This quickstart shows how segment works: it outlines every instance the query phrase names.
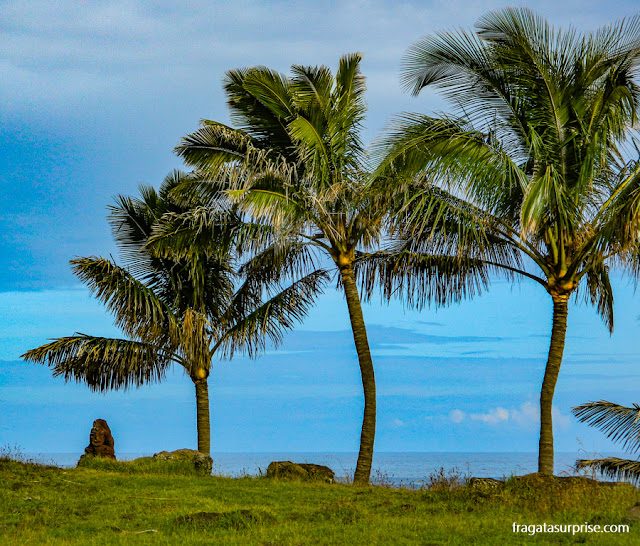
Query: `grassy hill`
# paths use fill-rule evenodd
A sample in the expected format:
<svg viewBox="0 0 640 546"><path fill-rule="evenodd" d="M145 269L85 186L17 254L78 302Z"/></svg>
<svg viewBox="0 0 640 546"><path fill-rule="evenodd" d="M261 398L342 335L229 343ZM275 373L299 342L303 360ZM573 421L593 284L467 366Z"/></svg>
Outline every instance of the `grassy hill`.
<svg viewBox="0 0 640 546"><path fill-rule="evenodd" d="M628 508L640 500L640 493L630 485L606 486L583 479L542 479L534 475L511 480L495 488L451 487L446 475L432 477L432 489L421 491L398 490L385 487L356 487L349 485L276 482L261 477L231 478L194 475L188 467L99 462L92 467L63 469L0 457L0 544L20 545L33 544L180 544L254 544L258 545L319 544L353 545L362 544L504 544L575 543L626 545L640 542L640 524L630 523L629 533L596 534L592 533L513 533L513 524L628 524Z"/></svg>

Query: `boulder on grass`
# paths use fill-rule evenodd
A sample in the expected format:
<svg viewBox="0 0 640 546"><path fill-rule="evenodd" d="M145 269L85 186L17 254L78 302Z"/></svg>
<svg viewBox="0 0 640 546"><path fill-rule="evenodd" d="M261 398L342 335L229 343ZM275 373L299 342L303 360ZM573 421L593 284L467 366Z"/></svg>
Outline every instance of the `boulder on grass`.
<svg viewBox="0 0 640 546"><path fill-rule="evenodd" d="M83 454L77 464L81 465L82 461L87 457L99 457L116 460L114 448L114 440L106 420L102 419L96 419L93 424L90 434L89 444L85 449L85 454Z"/></svg>
<svg viewBox="0 0 640 546"><path fill-rule="evenodd" d="M294 481L316 482L333 483L335 479L335 473L328 467L320 465L305 463L294 463L290 461L273 461L268 465L267 472L267 478Z"/></svg>
<svg viewBox="0 0 640 546"><path fill-rule="evenodd" d="M491 478L487 478L471 477L468 482L468 486L473 489L493 489L497 488L504 483L503 481Z"/></svg>
<svg viewBox="0 0 640 546"><path fill-rule="evenodd" d="M196 450L188 449L181 449L170 452L166 451L159 452L153 455L153 459L160 461L174 461L178 460L183 461L190 461L194 466L196 472L208 475L212 473L213 462L212 458Z"/></svg>

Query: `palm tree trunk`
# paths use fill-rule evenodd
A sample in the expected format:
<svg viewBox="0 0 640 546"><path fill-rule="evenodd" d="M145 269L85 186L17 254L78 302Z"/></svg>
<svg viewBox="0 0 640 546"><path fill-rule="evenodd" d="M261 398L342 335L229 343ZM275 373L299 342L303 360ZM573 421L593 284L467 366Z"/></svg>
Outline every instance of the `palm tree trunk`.
<svg viewBox="0 0 640 546"><path fill-rule="evenodd" d="M197 420L198 451L210 457L210 423L209 404L208 385L207 378L194 380L196 396Z"/></svg>
<svg viewBox="0 0 640 546"><path fill-rule="evenodd" d="M364 394L364 410L359 453L354 476L354 484L369 485L373 454L376 422L376 389L373 365L359 296L353 268L349 266L340 269L341 275L348 307L352 330L359 361Z"/></svg>
<svg viewBox="0 0 640 546"><path fill-rule="evenodd" d="M549 352L540 397L540 433L539 448L538 471L543 474L553 475L554 469L554 456L552 414L553 397L562 360L567 326L568 302L569 294L553 295L553 324Z"/></svg>

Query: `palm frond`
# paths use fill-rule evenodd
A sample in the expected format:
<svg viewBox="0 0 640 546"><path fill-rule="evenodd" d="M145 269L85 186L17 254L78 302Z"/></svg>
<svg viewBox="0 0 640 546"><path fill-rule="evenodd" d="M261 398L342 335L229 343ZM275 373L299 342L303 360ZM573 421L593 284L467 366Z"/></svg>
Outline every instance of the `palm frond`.
<svg viewBox="0 0 640 546"><path fill-rule="evenodd" d="M610 194L604 203L600 205L593 220L593 230L592 243L586 248L606 253L627 247L640 240L640 159L630 162L616 173L614 180L610 180L611 185Z"/></svg>
<svg viewBox="0 0 640 546"><path fill-rule="evenodd" d="M576 469L583 470L592 470L600 473L607 478L618 481L621 480L626 480L636 484L640 481L640 461L623 459L612 457L597 459L592 460L580 459L576 461Z"/></svg>
<svg viewBox="0 0 640 546"><path fill-rule="evenodd" d="M362 253L358 255L354 268L362 287L363 298L369 300L380 290L382 299L387 301L393 298L402 298L407 306L419 309L431 304L442 306L479 294L482 290L487 288L490 280L489 273L492 269L481 260L463 257L433 255L403 251L396 253L380 251L373 253Z"/></svg>
<svg viewBox="0 0 640 546"><path fill-rule="evenodd" d="M173 336L176 330L176 318L171 309L157 297L155 293L125 270L105 258L90 257L71 260L72 269L76 276L89 287L90 292L98 298L115 316L115 323L129 335L135 338L173 345Z"/></svg>
<svg viewBox="0 0 640 546"><path fill-rule="evenodd" d="M72 336L59 338L27 352L20 357L29 362L45 364L52 368L54 377L62 376L66 381L73 380L86 383L91 390L98 391L142 386L149 383L162 381L171 363L183 363L176 354L150 343L128 340L89 336L82 334Z"/></svg>
<svg viewBox="0 0 640 546"><path fill-rule="evenodd" d="M263 147L245 132L211 121L203 121L201 127L196 131L184 137L175 149L176 153L190 166L195 168L200 178L210 181L218 189L237 189L252 185L256 173L263 176L267 172L286 181L295 176L295 165L288 161L286 155L267 147Z"/></svg>
<svg viewBox="0 0 640 546"><path fill-rule="evenodd" d="M248 282L267 291L267 293L272 293L272 285L279 283L287 279L301 278L306 272L315 270L319 268L319 259L314 250L313 245L298 238L287 239L283 237L276 240L270 245L253 255L249 260L244 263L239 271L240 275Z"/></svg>
<svg viewBox="0 0 640 546"><path fill-rule="evenodd" d="M242 161L248 150L253 147L253 139L243 131L229 127L221 123L205 120L197 131L182 138L180 144L173 150L184 159L185 163L202 171L217 173L216 168L230 162L238 162Z"/></svg>
<svg viewBox="0 0 640 546"><path fill-rule="evenodd" d="M435 186L408 187L396 206L391 207L394 215L390 223L390 231L396 241L393 247L395 252L404 251L434 255L445 255L479 259L502 269L510 278L509 271L517 272L538 282L543 282L525 269L523 256L528 256L546 272L544 259L536 249L520 239L517 230L505 219L484 210Z"/></svg>
<svg viewBox="0 0 640 546"><path fill-rule="evenodd" d="M585 300L595 306L598 312L608 329L610 333L613 332L614 322L614 311L613 306L614 298L609 276L609 269L602 260L598 263L585 267L585 288Z"/></svg>
<svg viewBox="0 0 640 546"><path fill-rule="evenodd" d="M331 135L332 149L337 156L342 158L344 167L362 168L360 160L363 150L363 146L360 133L366 109L366 104L364 98L364 92L366 88L365 79L360 70L360 63L363 56L359 53L351 53L343 56L340 60L335 80L336 84L334 92L334 98L335 106L329 121L329 126Z"/></svg>
<svg viewBox="0 0 640 546"><path fill-rule="evenodd" d="M376 145L375 153L379 160L379 167L373 176L394 177L401 184L414 184L418 182L425 186L432 182L446 189L455 189L457 195L491 214L497 214L512 222L518 219L522 197L529 183L528 179L511 156L484 134L474 129L463 120L451 117L435 118L428 116L406 114L395 119L384 137Z"/></svg>
<svg viewBox="0 0 640 546"><path fill-rule="evenodd" d="M230 197L237 203L241 210L260 222L266 222L274 227L275 231L289 231L292 226L297 226L310 215L308 210L292 195L280 190L256 189L252 189L229 192Z"/></svg>
<svg viewBox="0 0 640 546"><path fill-rule="evenodd" d="M188 257L193 258L198 255L205 256L226 256L235 243L235 236L242 223L227 201L209 203L207 206L196 206L184 212L165 214L156 221L146 241L146 248L153 255L169 258L175 261Z"/></svg>
<svg viewBox="0 0 640 546"><path fill-rule="evenodd" d="M622 443L623 450L636 451L640 446L640 406L636 404L632 407L627 407L602 400L595 402L590 402L573 408L572 412L579 420L604 432L613 442Z"/></svg>
<svg viewBox="0 0 640 546"><path fill-rule="evenodd" d="M193 206L191 202L186 200L180 203L173 196L173 189L193 182L193 175L174 170L162 182L158 192L152 187L143 185L139 187L140 198L118 195L115 199L115 204L108 207L109 211L108 219L125 267L135 277L143 281L149 286L156 286L166 281L165 272L173 265L150 253L146 247L156 225L164 216L178 214Z"/></svg>
<svg viewBox="0 0 640 546"><path fill-rule="evenodd" d="M293 328L295 324L302 321L315 301L316 296L322 293L324 285L329 279L327 271L321 269L311 273L293 283L268 300L244 317L228 330L218 342L213 351L226 357L231 358L236 351L246 352L250 356L254 356L265 348L268 339L275 347L282 342L285 331Z"/></svg>
<svg viewBox="0 0 640 546"><path fill-rule="evenodd" d="M292 94L292 99L296 102L298 114L301 112L307 113L317 109L324 114L325 119L329 119L332 105L331 102L331 95L334 79L330 69L325 66L316 67L297 65L293 65L291 69L293 76L291 80L290 87Z"/></svg>

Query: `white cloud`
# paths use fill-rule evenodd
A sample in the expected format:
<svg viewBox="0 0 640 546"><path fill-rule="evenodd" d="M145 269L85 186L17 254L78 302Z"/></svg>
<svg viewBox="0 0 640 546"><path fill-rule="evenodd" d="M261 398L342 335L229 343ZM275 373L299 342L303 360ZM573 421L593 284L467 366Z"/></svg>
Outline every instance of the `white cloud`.
<svg viewBox="0 0 640 546"><path fill-rule="evenodd" d="M510 412L504 408L501 407L497 407L484 414L470 414L470 420L478 420L490 424L494 424L508 420L510 416Z"/></svg>
<svg viewBox="0 0 640 546"><path fill-rule="evenodd" d="M449 413L449 419L455 423L460 423L467 420L474 421L480 421L492 425L500 423L512 423L522 428L535 428L539 423L539 410L537 405L531 402L526 402L514 409L507 409L503 407L499 407L493 408L484 413L465 413L463 410L455 409ZM555 406L552 411L552 415L554 424L557 428L565 429L571 426L571 421L570 417L561 413Z"/></svg>
<svg viewBox="0 0 640 546"><path fill-rule="evenodd" d="M531 427L539 423L539 409L537 405L531 402L526 402L521 405L519 409L512 410L511 417L515 423L522 427Z"/></svg>

